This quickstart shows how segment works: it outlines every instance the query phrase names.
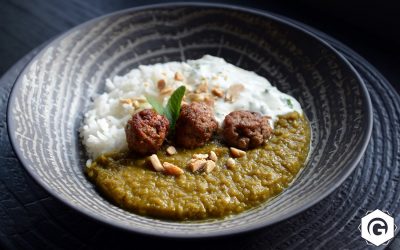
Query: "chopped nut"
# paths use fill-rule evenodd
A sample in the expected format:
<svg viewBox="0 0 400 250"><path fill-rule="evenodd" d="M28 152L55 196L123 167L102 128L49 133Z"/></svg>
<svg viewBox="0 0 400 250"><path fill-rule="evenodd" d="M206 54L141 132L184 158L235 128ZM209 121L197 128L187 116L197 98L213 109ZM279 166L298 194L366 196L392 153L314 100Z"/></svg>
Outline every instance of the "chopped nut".
<svg viewBox="0 0 400 250"><path fill-rule="evenodd" d="M183 81L184 80L184 76L179 72L176 72L174 78L175 80L179 81Z"/></svg>
<svg viewBox="0 0 400 250"><path fill-rule="evenodd" d="M157 155L155 154L154 154L149 157L149 158L152 165L154 169L158 172L164 171L164 167L162 165Z"/></svg>
<svg viewBox="0 0 400 250"><path fill-rule="evenodd" d="M126 99L120 99L120 103L123 104L127 104L132 105L132 99L128 99L130 98Z"/></svg>
<svg viewBox="0 0 400 250"><path fill-rule="evenodd" d="M215 96L222 98L224 95L224 93L222 89L220 88L213 88L211 91L211 93Z"/></svg>
<svg viewBox="0 0 400 250"><path fill-rule="evenodd" d="M159 90L159 91L163 90L166 86L166 81L164 79L160 79L157 83L157 87Z"/></svg>
<svg viewBox="0 0 400 250"><path fill-rule="evenodd" d="M242 150L232 147L230 147L230 150L231 154L234 158L238 158L242 157L246 155L246 152Z"/></svg>
<svg viewBox="0 0 400 250"><path fill-rule="evenodd" d="M183 174L185 172L182 169L175 165L168 162L164 162L163 164L164 170L165 168L165 173L169 175L175 175L175 176Z"/></svg>
<svg viewBox="0 0 400 250"><path fill-rule="evenodd" d="M138 97L134 99L136 100L140 103L144 103L148 101L147 100L145 97L141 96Z"/></svg>
<svg viewBox="0 0 400 250"><path fill-rule="evenodd" d="M216 165L216 163L215 162L211 160L207 160L205 166L205 168L204 166L206 172L209 173L215 169Z"/></svg>
<svg viewBox="0 0 400 250"><path fill-rule="evenodd" d="M193 157L195 159L207 159L208 158L208 154L194 154Z"/></svg>
<svg viewBox="0 0 400 250"><path fill-rule="evenodd" d="M192 102L200 102L204 101L204 96L201 94L190 93L189 92L188 97Z"/></svg>
<svg viewBox="0 0 400 250"><path fill-rule="evenodd" d="M136 109L138 109L140 107L140 103L135 99L132 99L129 98L125 99L120 99L120 103L123 104L127 104L132 106Z"/></svg>
<svg viewBox="0 0 400 250"><path fill-rule="evenodd" d="M209 159L215 162L219 159L218 158L215 152L214 151L210 151L209 156L208 154L208 159Z"/></svg>
<svg viewBox="0 0 400 250"><path fill-rule="evenodd" d="M233 84L235 85L231 85L228 89L225 96L225 101L229 102L233 102L237 99L241 92L245 89L243 85L241 84Z"/></svg>
<svg viewBox="0 0 400 250"><path fill-rule="evenodd" d="M206 80L205 80L201 82L197 87L195 91L195 93L204 93L208 91L208 84Z"/></svg>
<svg viewBox="0 0 400 250"><path fill-rule="evenodd" d="M173 89L169 87L166 87L160 91L161 96L162 95L166 95L172 93Z"/></svg>
<svg viewBox="0 0 400 250"><path fill-rule="evenodd" d="M140 107L140 105L139 101L135 100L132 102L133 107L136 109Z"/></svg>
<svg viewBox="0 0 400 250"><path fill-rule="evenodd" d="M173 146L169 146L166 150L167 154L169 155L173 155L177 153L177 151L175 147Z"/></svg>
<svg viewBox="0 0 400 250"><path fill-rule="evenodd" d="M225 100L224 98L225 102L231 102L232 103L233 102L233 98L231 94L229 93L228 92L225 96Z"/></svg>
<svg viewBox="0 0 400 250"><path fill-rule="evenodd" d="M229 159L227 160L225 166L226 164L226 167L230 169L234 169L236 164L235 160L231 158L227 158Z"/></svg>
<svg viewBox="0 0 400 250"><path fill-rule="evenodd" d="M212 97L206 96L204 99L205 104L208 105L208 106L213 108L214 106L214 99Z"/></svg>
<svg viewBox="0 0 400 250"><path fill-rule="evenodd" d="M204 159L191 159L188 163L188 165L187 165L193 173L194 172L203 170L205 166L207 161Z"/></svg>

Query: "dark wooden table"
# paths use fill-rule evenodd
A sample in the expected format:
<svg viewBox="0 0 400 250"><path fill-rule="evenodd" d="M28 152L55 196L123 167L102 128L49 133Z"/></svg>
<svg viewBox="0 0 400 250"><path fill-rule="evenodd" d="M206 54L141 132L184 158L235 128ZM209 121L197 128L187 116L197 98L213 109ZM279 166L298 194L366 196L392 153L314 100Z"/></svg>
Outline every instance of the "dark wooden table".
<svg viewBox="0 0 400 250"><path fill-rule="evenodd" d="M341 0L335 1L324 1L306 0L299 3L292 3L286 0L264 2L252 0L238 0L226 1L218 2L236 4L262 9L293 18L312 26L336 38L346 44L364 57L380 71L392 84L399 93L400 91L400 34L398 30L400 22L399 11L396 5L373 3ZM0 0L0 76L5 73L8 69L27 53L53 37L83 22L106 13L135 6L169 1L117 0ZM72 227L76 226L77 234L84 234L89 237L90 233L86 232L77 225L67 225ZM43 239L26 239L27 244L21 244L22 248ZM47 209L52 210L52 206L50 202ZM3 160L8 160L0 158L0 167ZM400 238L395 246L399 246ZM32 206L33 214L36 207ZM53 235L58 232L48 232ZM69 213L68 208L64 212ZM129 246L133 248L138 246Z"/></svg>

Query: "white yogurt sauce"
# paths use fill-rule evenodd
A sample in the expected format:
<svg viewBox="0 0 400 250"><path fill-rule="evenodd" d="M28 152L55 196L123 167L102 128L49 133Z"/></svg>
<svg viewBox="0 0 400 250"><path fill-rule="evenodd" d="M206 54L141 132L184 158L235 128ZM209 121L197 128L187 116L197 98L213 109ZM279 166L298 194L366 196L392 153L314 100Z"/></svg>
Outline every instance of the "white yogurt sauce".
<svg viewBox="0 0 400 250"><path fill-rule="evenodd" d="M228 89L232 84L241 84L246 86L234 103L225 102L223 98L217 99L215 103L215 116L219 123L222 123L226 115L235 110L244 110L255 111L271 117L271 124L273 127L273 122L281 115L294 111L296 111L302 114L302 110L298 101L294 98L286 94L281 92L275 87L271 85L269 81L253 72L242 69L226 62L221 58L206 55L198 60L191 60L187 62L191 69L189 77L195 79L206 78L210 86L219 86L224 89Z"/></svg>

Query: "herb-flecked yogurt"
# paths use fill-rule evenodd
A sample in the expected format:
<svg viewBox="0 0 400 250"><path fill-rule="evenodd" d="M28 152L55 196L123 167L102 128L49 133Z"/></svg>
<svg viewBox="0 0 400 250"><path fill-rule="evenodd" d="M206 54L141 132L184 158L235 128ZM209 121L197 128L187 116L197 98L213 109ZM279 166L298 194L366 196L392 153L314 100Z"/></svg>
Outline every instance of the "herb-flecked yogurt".
<svg viewBox="0 0 400 250"><path fill-rule="evenodd" d="M206 79L211 87L220 87L226 89L235 84L241 84L245 87L236 100L231 103L224 101L224 99L217 99L214 106L216 119L221 124L227 114L236 110L246 110L255 111L271 117L270 123L272 127L279 116L285 114L295 111L302 115L302 110L298 101L291 96L281 92L275 87L271 85L269 81L253 72L242 69L226 62L224 59L207 55L202 58L197 60L190 60L186 63L182 63L182 67L186 69L189 77L193 79Z"/></svg>

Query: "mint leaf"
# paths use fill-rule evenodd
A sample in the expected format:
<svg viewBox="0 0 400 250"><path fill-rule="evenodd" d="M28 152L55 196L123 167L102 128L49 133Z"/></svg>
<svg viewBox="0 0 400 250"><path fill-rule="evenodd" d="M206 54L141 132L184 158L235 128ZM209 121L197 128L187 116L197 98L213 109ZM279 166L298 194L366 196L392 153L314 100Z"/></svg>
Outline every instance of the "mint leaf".
<svg viewBox="0 0 400 250"><path fill-rule="evenodd" d="M167 103L166 107L163 107L161 103L155 98L151 96L146 96L146 98L149 103L157 113L161 115L165 115L169 121L170 125L169 124L170 130L173 133L177 119L179 118L181 106L181 103L186 90L185 86L181 86L174 91L170 97Z"/></svg>
<svg viewBox="0 0 400 250"><path fill-rule="evenodd" d="M146 96L146 98L148 102L158 114L163 115L165 114L165 112L164 108L160 102L155 98L151 96Z"/></svg>
<svg viewBox="0 0 400 250"><path fill-rule="evenodd" d="M169 120L170 122L170 129L173 131L175 127L176 122L180 115L181 103L186 90L185 86L181 86L174 91L169 99L166 107L165 108L165 114Z"/></svg>

